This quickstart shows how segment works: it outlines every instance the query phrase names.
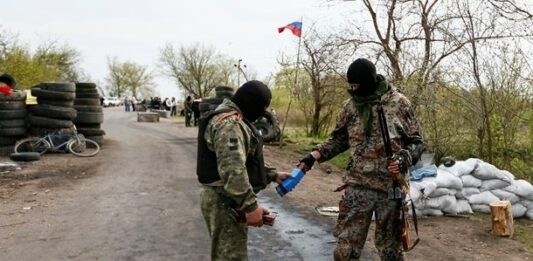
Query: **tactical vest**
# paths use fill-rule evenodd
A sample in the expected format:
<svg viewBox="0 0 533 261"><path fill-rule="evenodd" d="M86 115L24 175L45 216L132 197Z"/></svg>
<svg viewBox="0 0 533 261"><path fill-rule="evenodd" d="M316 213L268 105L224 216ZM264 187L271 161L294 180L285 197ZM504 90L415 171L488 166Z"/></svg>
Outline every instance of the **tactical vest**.
<svg viewBox="0 0 533 261"><path fill-rule="evenodd" d="M208 148L207 143L204 136L209 120L219 114L234 111L230 109L224 109L207 112L200 117L198 127L198 142L197 165L197 174L199 182L203 184L208 184L217 181L221 179L218 171L216 154ZM250 183L253 189L254 193L256 193L265 188L268 184L267 172L264 166L263 149L263 142L261 136L255 127L246 120L243 119L245 123L252 131L254 138L258 140L254 155L247 155L245 164L247 171Z"/></svg>

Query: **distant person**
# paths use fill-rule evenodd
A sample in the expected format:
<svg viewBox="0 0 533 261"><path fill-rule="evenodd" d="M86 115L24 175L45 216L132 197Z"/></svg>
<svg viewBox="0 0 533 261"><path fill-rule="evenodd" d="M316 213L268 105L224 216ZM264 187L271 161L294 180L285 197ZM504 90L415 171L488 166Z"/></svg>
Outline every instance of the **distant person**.
<svg viewBox="0 0 533 261"><path fill-rule="evenodd" d="M131 102L132 110L132 111L136 111L136 107L137 99L136 100L135 96L132 96Z"/></svg>
<svg viewBox="0 0 533 261"><path fill-rule="evenodd" d="M199 104L201 100L197 99L193 101L191 108L193 112L194 124L194 126L197 126L198 124L198 120L200 116Z"/></svg>
<svg viewBox="0 0 533 261"><path fill-rule="evenodd" d="M130 111L130 101L128 97L126 96L124 99L124 101L125 111L128 112Z"/></svg>
<svg viewBox="0 0 533 261"><path fill-rule="evenodd" d="M177 103L175 97L172 97L170 104L171 106L171 117L176 116Z"/></svg>
<svg viewBox="0 0 533 261"><path fill-rule="evenodd" d="M193 112L192 107L193 103L192 98L191 96L187 96L184 103L185 125L187 127L191 127L191 120Z"/></svg>

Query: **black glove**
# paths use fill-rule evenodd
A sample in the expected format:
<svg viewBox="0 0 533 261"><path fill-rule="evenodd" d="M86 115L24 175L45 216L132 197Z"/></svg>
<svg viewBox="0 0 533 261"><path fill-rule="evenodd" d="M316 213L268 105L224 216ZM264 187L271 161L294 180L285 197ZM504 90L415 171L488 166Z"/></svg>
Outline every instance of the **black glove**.
<svg viewBox="0 0 533 261"><path fill-rule="evenodd" d="M314 164L316 160L310 153L305 156L305 157L300 160L300 163L304 163L307 167L310 170Z"/></svg>

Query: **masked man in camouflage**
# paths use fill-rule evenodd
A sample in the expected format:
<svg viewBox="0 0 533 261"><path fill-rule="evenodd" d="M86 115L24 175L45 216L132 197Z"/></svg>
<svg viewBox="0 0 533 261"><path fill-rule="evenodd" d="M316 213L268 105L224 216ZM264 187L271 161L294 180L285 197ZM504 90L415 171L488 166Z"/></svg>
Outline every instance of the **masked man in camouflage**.
<svg viewBox="0 0 533 261"><path fill-rule="evenodd" d="M272 181L280 183L291 174L277 171L273 168L264 165L262 150L263 146L261 136L251 123L264 114L272 98L271 93L267 86L259 81L249 81L240 87L230 99L226 99L213 111L201 116L199 123L197 173L200 182L203 186L201 197L201 208L211 239L211 254L212 260L247 260L247 226L254 226L259 227L263 225L263 216L269 213L266 209L258 205L256 193Z"/></svg>
<svg viewBox="0 0 533 261"><path fill-rule="evenodd" d="M401 248L400 201L390 199L389 193L393 185L393 176L406 178L407 168L418 160L423 148L419 125L416 120L410 103L407 98L403 95L381 75L376 75L375 65L366 59L358 59L349 66L347 73L350 99L345 102L339 114L335 128L327 141L313 148L311 152L300 161L301 167L309 170L315 161L326 161L349 149L351 154L343 179L346 188L341 202L337 228L335 233L338 238L333 260L358 260L365 243L373 214L376 220L375 245L382 260L404 260ZM382 106L387 123L393 153L397 154L396 160L389 160L386 154L378 116L378 106Z"/></svg>

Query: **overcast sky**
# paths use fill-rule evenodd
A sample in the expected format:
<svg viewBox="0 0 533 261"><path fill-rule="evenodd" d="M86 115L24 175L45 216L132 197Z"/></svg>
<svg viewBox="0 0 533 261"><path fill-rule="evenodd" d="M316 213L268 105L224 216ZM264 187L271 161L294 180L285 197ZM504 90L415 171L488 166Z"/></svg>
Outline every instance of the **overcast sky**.
<svg viewBox="0 0 533 261"><path fill-rule="evenodd" d="M244 63L258 73L259 79L277 70L276 59L281 52L296 54L297 38L288 32L278 35L277 28L303 17L304 29L312 22L325 30L342 25L348 3L333 6L325 0L270 0L266 1L226 0L202 0L190 1L168 0L89 0L3 0L2 14L0 18L1 29L18 34L20 41L30 44L32 48L45 41L57 40L61 43L65 43L81 52L83 60L82 67L93 79L102 82L107 73L106 62L107 57L117 56L121 61L128 60L147 65L157 72L156 65L159 49L167 43L189 46L198 43L213 47L220 52L235 58L242 58ZM178 88L170 81L165 80L163 76L157 76L158 92L163 96L179 96Z"/></svg>

